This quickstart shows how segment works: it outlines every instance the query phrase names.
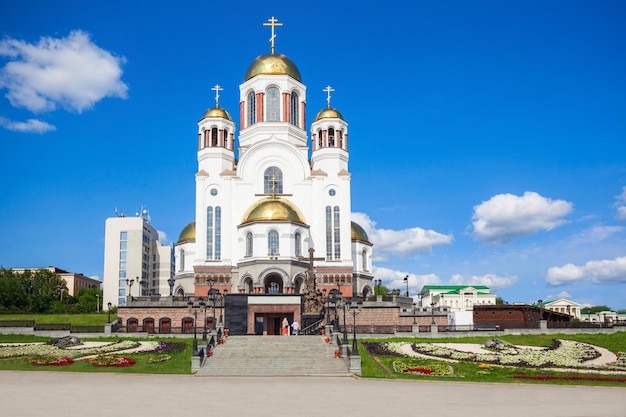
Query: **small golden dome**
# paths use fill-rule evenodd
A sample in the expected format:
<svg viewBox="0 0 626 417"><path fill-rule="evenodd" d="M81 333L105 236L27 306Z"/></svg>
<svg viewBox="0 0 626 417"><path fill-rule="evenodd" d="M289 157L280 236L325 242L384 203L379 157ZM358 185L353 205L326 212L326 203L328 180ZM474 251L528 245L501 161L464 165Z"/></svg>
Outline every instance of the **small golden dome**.
<svg viewBox="0 0 626 417"><path fill-rule="evenodd" d="M268 197L252 205L243 217L242 224L244 224L256 221L287 221L305 224L304 218L299 209L291 203L285 199Z"/></svg>
<svg viewBox="0 0 626 417"><path fill-rule="evenodd" d="M229 113L224 109L220 107L214 107L207 109L207 110L202 117L202 119L209 118L223 118L232 121L232 119Z"/></svg>
<svg viewBox="0 0 626 417"><path fill-rule="evenodd" d="M301 81L301 76L299 71L295 64L287 57L282 54L269 53L271 54L265 54L258 57L251 63L246 72L244 79L246 81L260 74L286 75L290 76L298 81Z"/></svg>
<svg viewBox="0 0 626 417"><path fill-rule="evenodd" d="M195 243L196 235L196 223L197 222L193 221L187 225L182 231L179 236L179 238L176 244L179 244L194 241Z"/></svg>
<svg viewBox="0 0 626 417"><path fill-rule="evenodd" d="M315 121L317 121L324 118L337 118L343 120L344 120L342 114L337 110L333 108L328 107L320 111L316 116L314 120Z"/></svg>
<svg viewBox="0 0 626 417"><path fill-rule="evenodd" d="M354 222L351 222L351 240L361 241L367 243L371 243L369 240L367 235L365 231L361 226Z"/></svg>

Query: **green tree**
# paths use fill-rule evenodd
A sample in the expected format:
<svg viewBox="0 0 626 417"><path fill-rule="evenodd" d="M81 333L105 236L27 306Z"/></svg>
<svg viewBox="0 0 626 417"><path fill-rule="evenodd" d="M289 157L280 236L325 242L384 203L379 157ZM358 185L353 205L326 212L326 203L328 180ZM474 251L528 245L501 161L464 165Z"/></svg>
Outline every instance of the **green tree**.
<svg viewBox="0 0 626 417"><path fill-rule="evenodd" d="M79 290L76 296L76 311L83 313L94 313L98 311L98 310L102 311L103 310L98 308L98 303L102 301L103 292L102 290L93 288Z"/></svg>
<svg viewBox="0 0 626 417"><path fill-rule="evenodd" d="M503 298L498 296L497 298L496 296L496 305L501 305L506 304L508 303L504 301Z"/></svg>
<svg viewBox="0 0 626 417"><path fill-rule="evenodd" d="M27 269L22 275L22 281L29 298L29 312L34 313L43 313L52 312L54 301L67 302L69 297L68 290L65 282L58 274L46 269L40 269L33 272Z"/></svg>
<svg viewBox="0 0 626 417"><path fill-rule="evenodd" d="M602 311L610 311L611 309L610 307L603 305L599 306L583 307L581 310L581 314L595 314Z"/></svg>
<svg viewBox="0 0 626 417"><path fill-rule="evenodd" d="M22 281L21 274L15 274L12 270L2 268L0 271L0 311L11 312L26 311L28 304L28 296Z"/></svg>

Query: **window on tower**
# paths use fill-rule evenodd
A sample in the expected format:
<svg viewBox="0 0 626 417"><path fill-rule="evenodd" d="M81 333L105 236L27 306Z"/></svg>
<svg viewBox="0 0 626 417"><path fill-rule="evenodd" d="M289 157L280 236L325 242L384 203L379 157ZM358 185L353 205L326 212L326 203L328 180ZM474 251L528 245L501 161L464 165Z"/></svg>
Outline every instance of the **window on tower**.
<svg viewBox="0 0 626 417"><path fill-rule="evenodd" d="M221 260L221 206L216 207L207 207L207 221L206 252L206 259L211 260Z"/></svg>
<svg viewBox="0 0 626 417"><path fill-rule="evenodd" d="M329 128L328 131L328 146L330 147L334 147L335 136L334 135L334 130L333 128Z"/></svg>
<svg viewBox="0 0 626 417"><path fill-rule="evenodd" d="M296 126L299 126L299 97L297 93L298 92L293 91L291 94L290 101L290 123Z"/></svg>
<svg viewBox="0 0 626 417"><path fill-rule="evenodd" d="M264 194L271 194L271 195L283 193L283 182L282 171L277 167L273 166L266 169L264 175Z"/></svg>
<svg viewBox="0 0 626 417"><path fill-rule="evenodd" d="M256 123L256 97L254 92L250 92L248 95L248 126L250 126Z"/></svg>
<svg viewBox="0 0 626 417"><path fill-rule="evenodd" d="M253 234L250 232L249 231L246 235L246 255L244 255L248 257L252 256L253 252Z"/></svg>
<svg viewBox="0 0 626 417"><path fill-rule="evenodd" d="M215 127L214 126L211 130L211 146L214 147L218 146L218 129Z"/></svg>
<svg viewBox="0 0 626 417"><path fill-rule="evenodd" d="M280 121L280 93L278 88L274 87L270 87L267 91L267 121Z"/></svg>
<svg viewBox="0 0 626 417"><path fill-rule="evenodd" d="M298 257L302 255L301 246L301 234L298 232L296 232L294 237L295 251L295 256Z"/></svg>
<svg viewBox="0 0 626 417"><path fill-rule="evenodd" d="M271 230L268 234L268 254L271 255L278 255L279 253L279 236L277 231L275 230Z"/></svg>

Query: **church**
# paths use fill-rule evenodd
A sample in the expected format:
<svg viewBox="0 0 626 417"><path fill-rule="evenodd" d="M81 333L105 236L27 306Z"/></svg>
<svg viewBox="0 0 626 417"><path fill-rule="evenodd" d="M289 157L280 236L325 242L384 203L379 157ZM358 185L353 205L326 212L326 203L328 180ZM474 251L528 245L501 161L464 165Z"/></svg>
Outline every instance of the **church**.
<svg viewBox="0 0 626 417"><path fill-rule="evenodd" d="M341 292L341 298L372 296L372 245L362 227L351 221L351 206L348 123L339 111L331 106L332 87L326 86L327 103L320 105L307 134L306 87L298 67L286 56L275 51L275 28L283 25L272 17L264 26L271 27L270 52L259 56L248 66L239 89L239 133L230 112L220 106L221 86L215 85L215 105L205 111L198 123L195 219L185 226L174 246L174 274L170 290L173 297L190 296L197 301L218 293L225 304L225 313L232 332L236 330L235 315L242 319L239 333L276 334L281 319L301 320L304 314L322 314L323 304L330 294Z"/></svg>

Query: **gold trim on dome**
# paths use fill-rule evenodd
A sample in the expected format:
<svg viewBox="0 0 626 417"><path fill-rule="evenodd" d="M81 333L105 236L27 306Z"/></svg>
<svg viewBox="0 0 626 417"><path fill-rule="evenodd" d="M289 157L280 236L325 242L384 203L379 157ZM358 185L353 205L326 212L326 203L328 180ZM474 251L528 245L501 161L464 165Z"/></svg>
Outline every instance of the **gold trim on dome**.
<svg viewBox="0 0 626 417"><path fill-rule="evenodd" d="M260 74L283 75L287 75L301 82L301 76L299 71L295 64L287 57L282 54L269 53L258 57L251 63L246 72L244 79L246 81Z"/></svg>
<svg viewBox="0 0 626 417"><path fill-rule="evenodd" d="M354 222L351 222L351 240L361 241L366 243L371 244L365 231L361 226Z"/></svg>
<svg viewBox="0 0 626 417"><path fill-rule="evenodd" d="M333 108L326 108L318 112L318 113L313 121L317 121L321 119L328 118L337 118L343 120L344 120L342 114L337 110Z"/></svg>
<svg viewBox="0 0 626 417"><path fill-rule="evenodd" d="M179 236L179 238L176 244L179 244L188 242L193 241L195 242L196 236L196 223L197 222L193 221L187 225L181 232Z"/></svg>
<svg viewBox="0 0 626 417"><path fill-rule="evenodd" d="M204 114L202 118L202 119L209 118L221 118L226 119L230 121L232 121L232 119L229 113L224 109L220 107L212 107L214 108L209 108Z"/></svg>
<svg viewBox="0 0 626 417"><path fill-rule="evenodd" d="M285 221L294 222L302 224L306 224L303 216L298 208L287 200L279 197L274 198L268 197L253 204L247 211L243 218L241 224L245 224L257 221Z"/></svg>

